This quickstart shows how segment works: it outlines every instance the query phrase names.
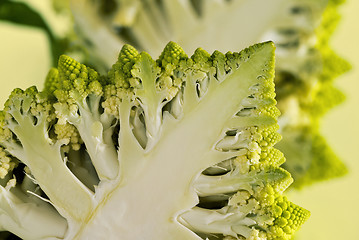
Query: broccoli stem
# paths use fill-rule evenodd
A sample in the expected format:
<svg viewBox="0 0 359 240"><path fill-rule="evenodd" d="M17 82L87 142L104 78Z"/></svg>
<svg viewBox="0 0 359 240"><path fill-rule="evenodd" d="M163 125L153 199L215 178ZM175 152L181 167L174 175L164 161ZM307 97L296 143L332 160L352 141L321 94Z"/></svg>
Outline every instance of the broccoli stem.
<svg viewBox="0 0 359 240"><path fill-rule="evenodd" d="M82 102L78 101L78 105L80 114L75 116L69 116L69 121L76 127L80 134L92 161L100 180L105 179L113 179L118 175L119 165L116 148L112 142L113 127L111 124L113 119L104 113L102 116L98 113L99 108L99 104L101 96L89 95L89 105L86 101L86 97Z"/></svg>
<svg viewBox="0 0 359 240"><path fill-rule="evenodd" d="M186 213L181 214L179 218L182 224L183 224L195 232L199 233L218 234L222 234L226 236L232 236L236 238L238 237L237 235L243 236L247 239L250 235L252 230L250 226L256 225L256 221L246 216L246 214L240 211L233 212L231 209L226 207L218 210L212 210L204 209L199 207L195 207L190 210L185 212Z"/></svg>
<svg viewBox="0 0 359 240"><path fill-rule="evenodd" d="M195 183L195 188L199 196L203 197L207 196L216 195L226 194L236 192L240 190L245 190L253 193L253 187L262 187L266 184L274 184L280 186L283 188L282 184L289 185L290 181L290 177L289 173L280 169L273 168L265 171L251 171L247 173L242 173L237 169L228 173L224 175L216 176L207 176L202 174L196 179Z"/></svg>
<svg viewBox="0 0 359 240"><path fill-rule="evenodd" d="M144 116L146 125L146 129L147 141L146 149L150 149L156 142L159 134L162 121L162 108L164 104L162 103L165 99L165 94L156 91L156 82L152 79L157 79L159 75L159 69L155 67L156 63L152 59L147 53L141 53L140 58L134 67L137 71L133 71L134 76L139 78L142 83L142 89L137 90L136 94L139 98L139 102L144 111ZM142 70L138 71L137 68Z"/></svg>
<svg viewBox="0 0 359 240"><path fill-rule="evenodd" d="M43 204L32 202L25 202L20 199L27 199L26 197L19 199L15 194L1 186L0 187L0 222L1 230L7 230L24 239L44 239L51 235L55 239L61 239L64 237L67 230L67 221L59 215L49 204L43 202Z"/></svg>
<svg viewBox="0 0 359 240"><path fill-rule="evenodd" d="M34 126L34 120L27 112L21 113L20 109L14 108L8 112L14 117L15 121L9 122L9 127L20 141L26 156L22 161L28 166L35 179L38 181L41 188L46 194L57 209L65 218L73 219L77 222L81 222L86 219L92 208L93 203L92 200L93 193L82 184L71 172L67 167L61 154L61 143L51 144L47 134L48 129L47 116L44 114L37 117L37 122Z"/></svg>

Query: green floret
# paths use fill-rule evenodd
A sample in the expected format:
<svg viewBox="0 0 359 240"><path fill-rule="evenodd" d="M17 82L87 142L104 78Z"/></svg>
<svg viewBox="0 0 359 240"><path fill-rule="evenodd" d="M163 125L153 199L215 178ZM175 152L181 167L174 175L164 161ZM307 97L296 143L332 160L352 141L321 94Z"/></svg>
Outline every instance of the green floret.
<svg viewBox="0 0 359 240"><path fill-rule="evenodd" d="M260 156L261 160L261 164L265 166L267 165L278 166L282 165L285 161L284 154L280 151L277 149L270 147L263 147L261 151L261 155Z"/></svg>
<svg viewBox="0 0 359 240"><path fill-rule="evenodd" d="M265 129L261 130L260 133L262 135L263 139L260 143L262 146L272 146L281 140L282 139L281 135L276 131L279 129L279 126L275 125L273 125ZM276 116L275 114L274 116Z"/></svg>
<svg viewBox="0 0 359 240"><path fill-rule="evenodd" d="M292 182L292 178L288 172L280 168L269 167L261 169L257 169L255 168L246 172L242 172L242 163L237 163L233 161L232 166L228 173L219 176L207 175L202 175L196 180L195 185L197 192L200 197L207 197L213 195L230 195L234 192L242 191L246 191L253 195L258 195L258 193L262 194L262 189L267 185L274 189L275 192L283 192ZM247 163L251 166L256 164Z"/></svg>
<svg viewBox="0 0 359 240"><path fill-rule="evenodd" d="M93 69L89 68L84 65L77 62L73 59L67 56L62 55L59 60L58 66L59 76L59 80L54 95L63 94L59 92L57 94L56 91L62 91L66 92L67 91L70 93L76 90L80 95L93 93L98 95L102 94L102 89L99 80L99 76L97 72ZM63 99L59 99L60 101Z"/></svg>
<svg viewBox="0 0 359 240"><path fill-rule="evenodd" d="M13 135L10 129L5 126L7 126L7 122L10 117L5 111L0 111L0 147L0 160L0 179L1 179L6 183L11 177L12 171L18 164L19 163L17 159L10 154L8 152L6 149L7 147L11 148L11 146L16 146L15 141L16 141L13 137Z"/></svg>
<svg viewBox="0 0 359 240"><path fill-rule="evenodd" d="M212 209L207 209L199 206L186 213L181 216L186 225L198 232L199 236L206 236L210 239L232 239L261 240L287 240L291 239L293 235L309 217L310 212L288 201L286 197L281 196L271 185L264 185L257 190L257 194L253 195L250 191L242 189L229 198L228 205L221 208L216 207ZM224 237L220 238L223 233Z"/></svg>
<svg viewBox="0 0 359 240"><path fill-rule="evenodd" d="M210 68L213 66L212 59L211 55L208 52L201 48L197 48L194 53L191 57L191 59L193 62L193 67L196 69L204 71L210 71Z"/></svg>
<svg viewBox="0 0 359 240"><path fill-rule="evenodd" d="M317 91L313 91L313 101L311 102L306 106L304 107L308 108L311 114L314 118L317 117L323 116L325 114L331 109L344 101L346 97L345 96L342 92L330 84L324 83L318 83Z"/></svg>
<svg viewBox="0 0 359 240"><path fill-rule="evenodd" d="M131 70L134 64L139 53L138 52L135 48L127 44L122 47L117 61L112 67L108 74L111 83L114 83L118 88L122 88L126 89L130 87L136 87L138 84L135 80L131 78Z"/></svg>
<svg viewBox="0 0 359 240"><path fill-rule="evenodd" d="M276 146L284 152L285 156L291 160L284 163L283 167L289 171L294 179L293 187L300 188L304 186L313 184L314 182L323 181L333 178L343 176L348 172L347 168L333 151L322 136L318 132L316 128L299 127L296 129L287 129L283 134L288 137L286 141L282 141Z"/></svg>
<svg viewBox="0 0 359 240"><path fill-rule="evenodd" d="M310 177L307 180L305 175L303 181L309 184L313 181L313 179L318 181L330 179L336 177L344 176L348 172L348 168L346 166L338 157L330 147L326 141L324 137L318 134L313 134L312 145L312 150L314 159L312 161L311 166L307 174Z"/></svg>
<svg viewBox="0 0 359 240"><path fill-rule="evenodd" d="M182 59L186 59L188 58L186 54L182 48L177 44L173 42L169 42L164 49L158 59L157 62L160 67L170 70L172 68L174 68L179 65L179 63Z"/></svg>
<svg viewBox="0 0 359 240"><path fill-rule="evenodd" d="M48 95L49 96L54 98L53 93L55 90L59 88L61 83L58 81L60 80L59 76L59 72L57 68L51 68L46 77L44 85L44 93L45 91Z"/></svg>
<svg viewBox="0 0 359 240"><path fill-rule="evenodd" d="M161 73L159 78L157 82L157 90L167 93L165 97L167 102L173 99L177 94L182 86L182 82L183 82L182 78L184 74L178 66L185 65L188 58L183 49L177 44L173 42L169 42L159 57L157 61L157 65L161 68Z"/></svg>
<svg viewBox="0 0 359 240"><path fill-rule="evenodd" d="M322 64L323 66L321 74L319 76L319 81L322 82L330 82L327 84L332 84L333 80L339 76L347 72L351 69L351 65L344 59L331 50L328 46L325 45L320 47L320 49L322 56Z"/></svg>
<svg viewBox="0 0 359 240"><path fill-rule="evenodd" d="M10 117L9 114L6 113L6 111L0 111L0 142L4 142L9 141L12 137L12 132L6 127L7 121L8 118Z"/></svg>
<svg viewBox="0 0 359 240"><path fill-rule="evenodd" d="M19 111L25 112L39 118L45 119L43 120L48 122L52 121L55 117L53 112L53 108L43 92L38 92L37 88L34 86L29 88L24 91L20 89L14 89L5 104L5 111L10 114L16 110ZM14 118L16 116L11 116Z"/></svg>
<svg viewBox="0 0 359 240"><path fill-rule="evenodd" d="M14 169L17 164L12 158L11 155L10 155L6 152L4 148L0 147L0 178L3 179L7 176L9 172L10 172Z"/></svg>
<svg viewBox="0 0 359 240"><path fill-rule="evenodd" d="M101 104L105 112L115 117L119 117L119 111L118 107L121 101L128 98L132 99L134 95L133 90L135 88L140 84L137 80L132 77L131 70L139 53L135 48L131 46L126 44L122 48L119 54L117 62L113 65L111 69L108 73L108 83L104 88L104 95L105 101Z"/></svg>
<svg viewBox="0 0 359 240"><path fill-rule="evenodd" d="M56 138L59 140L63 140L67 143L66 148L67 146L67 149L63 148L64 152L69 152L70 148L76 151L80 149L83 142L76 127L68 122L64 124L55 124L54 127L54 133L56 134Z"/></svg>
<svg viewBox="0 0 359 240"><path fill-rule="evenodd" d="M58 78L48 78L48 82L52 80L56 86L56 90L53 93L57 100L54 106L58 120L55 126L55 132L58 139L65 139L70 142L73 150L79 150L82 141L87 146L89 154L93 159L95 168L98 170L99 177L107 179L116 177L118 166L115 146L112 143L112 136L114 128L114 117L101 110L101 99L103 95L103 79L96 71L81 64L69 57L64 55L60 57L58 67ZM105 165L102 159L104 154L109 162Z"/></svg>
<svg viewBox="0 0 359 240"><path fill-rule="evenodd" d="M213 64L216 68L216 73L215 75L218 80L222 80L228 70L225 66L226 62L226 59L224 54L217 50L213 52L212 57Z"/></svg>
<svg viewBox="0 0 359 240"><path fill-rule="evenodd" d="M269 224L267 235L267 240L284 240L291 239L292 236L309 217L310 216L310 212L298 206L293 203L288 201L286 197L279 196L275 200L273 205L269 207L265 210L274 218L273 225Z"/></svg>

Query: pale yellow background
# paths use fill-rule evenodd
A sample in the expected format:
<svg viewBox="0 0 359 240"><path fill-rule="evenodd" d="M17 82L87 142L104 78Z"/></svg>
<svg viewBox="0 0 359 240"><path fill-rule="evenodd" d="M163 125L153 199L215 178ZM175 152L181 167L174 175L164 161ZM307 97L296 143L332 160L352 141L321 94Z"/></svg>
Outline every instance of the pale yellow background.
<svg viewBox="0 0 359 240"><path fill-rule="evenodd" d="M337 86L347 94L347 102L333 110L326 116L321 130L340 157L346 162L350 169L350 174L342 179L315 185L300 192L289 193L292 200L302 206L311 210L312 214L311 218L304 226L299 234L301 240L342 240L346 239L359 240L359 129L359 15L359 0L348 0L348 2L341 10L343 17L339 27L332 41L333 45L337 52L349 60L354 69L337 80ZM0 23L0 103L2 104L12 89L16 87L25 88L36 83L41 89L42 83L50 66L47 40L45 35L34 29L28 29Z"/></svg>
<svg viewBox="0 0 359 240"><path fill-rule="evenodd" d="M299 234L301 240L359 240L359 128L359 0L347 0L347 3L341 8L342 20L332 40L332 44L337 53L349 60L353 67L352 71L344 75L337 80L337 86L345 92L347 96L347 101L340 106L332 110L325 118L322 127L322 131L335 151L345 162L349 166L350 174L342 179L324 183L313 186L300 193L293 194L292 200L311 210L312 215L308 222L304 225Z"/></svg>

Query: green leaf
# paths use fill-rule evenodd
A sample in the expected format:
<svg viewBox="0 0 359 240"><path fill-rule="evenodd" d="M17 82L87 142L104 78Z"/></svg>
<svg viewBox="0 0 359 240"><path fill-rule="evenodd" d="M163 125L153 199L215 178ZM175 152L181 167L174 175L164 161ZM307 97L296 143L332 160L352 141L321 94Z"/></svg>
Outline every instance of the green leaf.
<svg viewBox="0 0 359 240"><path fill-rule="evenodd" d="M58 38L54 35L50 28L44 19L40 14L30 7L25 3L6 0L0 0L0 20L22 25L29 27L34 27L43 30L46 34L49 40L51 49L52 59L52 65L56 67L57 60L62 53L68 48L68 41L64 39Z"/></svg>

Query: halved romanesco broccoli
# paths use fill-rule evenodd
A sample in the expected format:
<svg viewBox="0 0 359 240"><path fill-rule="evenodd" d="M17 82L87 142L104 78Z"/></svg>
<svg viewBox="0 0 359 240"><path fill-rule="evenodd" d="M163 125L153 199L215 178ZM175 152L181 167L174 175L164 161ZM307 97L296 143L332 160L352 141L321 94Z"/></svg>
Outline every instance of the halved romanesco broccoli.
<svg viewBox="0 0 359 240"><path fill-rule="evenodd" d="M128 45L123 46L117 61L107 75L100 75L94 70L66 56L60 56L58 67L51 69L46 80L44 91L39 92L34 86L25 90L15 89L11 94L0 116L0 174L2 185L0 189L0 230L9 231L24 239L118 239L127 240L150 239L225 239L270 240L289 239L292 235L309 216L308 211L290 202L281 194L293 182L290 174L279 166L285 161L282 153L273 147L281 138L277 131L277 119L279 115L274 98L274 45L270 42L254 45L238 53L222 53L215 51L212 55L198 48L190 59L177 44L170 42L156 61L144 52L140 52Z"/></svg>

